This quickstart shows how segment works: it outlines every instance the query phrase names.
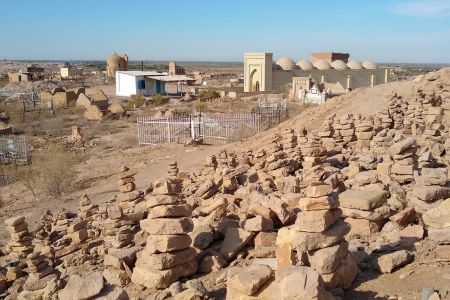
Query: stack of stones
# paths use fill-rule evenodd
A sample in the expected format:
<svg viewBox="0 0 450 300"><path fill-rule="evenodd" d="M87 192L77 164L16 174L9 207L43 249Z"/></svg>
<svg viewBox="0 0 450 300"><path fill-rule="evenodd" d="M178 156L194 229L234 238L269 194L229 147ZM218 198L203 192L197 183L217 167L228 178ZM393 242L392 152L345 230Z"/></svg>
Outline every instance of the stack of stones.
<svg viewBox="0 0 450 300"><path fill-rule="evenodd" d="M79 218L86 219L90 218L93 216L98 212L98 206L91 203L91 201L87 195L85 195L87 194L83 195L79 202L78 215Z"/></svg>
<svg viewBox="0 0 450 300"><path fill-rule="evenodd" d="M426 127L423 133L423 136L427 139L433 140L437 140L440 135L440 131L443 127L442 125L443 113L443 109L440 107L430 107L427 112L425 123Z"/></svg>
<svg viewBox="0 0 450 300"><path fill-rule="evenodd" d="M108 207L107 212L108 218L98 225L103 228L103 235L105 235L105 244L107 247L120 248L128 246L133 240L133 232L136 226L134 221L128 220L125 217L122 210L121 203L117 204L114 204Z"/></svg>
<svg viewBox="0 0 450 300"><path fill-rule="evenodd" d="M370 149L370 144L374 134L373 127L373 120L369 119L366 119L359 117L355 123L357 141L356 143L356 147L360 149Z"/></svg>
<svg viewBox="0 0 450 300"><path fill-rule="evenodd" d="M301 148L304 162L302 164L304 169L312 168L312 167L320 165L325 162L326 158L327 149L323 145L321 139L317 136L311 136L308 140L308 142L304 144Z"/></svg>
<svg viewBox="0 0 450 300"><path fill-rule="evenodd" d="M18 216L10 218L5 221L6 227L11 239L5 246L6 253L7 253L14 257L20 258L24 257L33 251L33 247L32 242L33 239L28 230L28 225L25 221L25 216Z"/></svg>
<svg viewBox="0 0 450 300"><path fill-rule="evenodd" d="M286 128L283 134L283 137L281 141L281 142L284 152L288 154L289 155L295 155L297 148L297 137L295 134L294 130L290 128Z"/></svg>
<svg viewBox="0 0 450 300"><path fill-rule="evenodd" d="M367 190L348 189L339 195L339 203L345 220L351 227L350 235L364 236L368 236L376 232L379 232L390 216L390 209L387 203L387 192L381 189Z"/></svg>
<svg viewBox="0 0 450 300"><path fill-rule="evenodd" d="M403 125L404 113L407 109L407 103L404 102L401 96L398 96L395 92L388 103L388 108L389 114L393 120L393 129L399 130L403 128Z"/></svg>
<svg viewBox="0 0 450 300"><path fill-rule="evenodd" d="M209 155L206 159L206 163L204 166L202 175L214 174L216 169L218 166L218 164L217 159L215 155Z"/></svg>
<svg viewBox="0 0 450 300"><path fill-rule="evenodd" d="M307 129L306 131L305 127L301 126L296 130L297 136L297 141L299 145L303 144L307 142Z"/></svg>
<svg viewBox="0 0 450 300"><path fill-rule="evenodd" d="M134 176L136 173L128 168L127 166L123 166L121 171L119 175L119 180L118 182L119 186L119 190L123 193L127 193L132 191L135 190L135 180Z"/></svg>
<svg viewBox="0 0 450 300"><path fill-rule="evenodd" d="M57 232L65 232L67 229L70 223L69 215L67 211L64 209L63 209L59 211L52 217L54 218L53 221L52 231Z"/></svg>
<svg viewBox="0 0 450 300"><path fill-rule="evenodd" d="M339 130L339 133L345 145L351 142L355 141L356 137L355 136L355 132L353 116L350 114L345 114L339 118L338 123L334 125L335 130Z"/></svg>
<svg viewBox="0 0 450 300"><path fill-rule="evenodd" d="M323 123L321 131L318 132L318 136L321 137L324 144L327 148L327 149L331 149L335 147L334 146L335 141L333 137L334 133L333 122L334 124L334 119L335 115L330 115L332 116L327 117Z"/></svg>
<svg viewBox="0 0 450 300"><path fill-rule="evenodd" d="M286 157L286 153L283 151L283 147L278 143L276 138L273 138L271 144L270 148L268 150L268 154L266 160L266 164L270 165L271 164L276 162L277 161Z"/></svg>
<svg viewBox="0 0 450 300"><path fill-rule="evenodd" d="M49 209L47 211L41 216L40 221L35 231L35 246L36 244L35 250L36 252L36 248L40 248L51 245L50 236L52 229L52 224L53 216Z"/></svg>
<svg viewBox="0 0 450 300"><path fill-rule="evenodd" d="M67 231L68 236L71 238L72 244L77 244L82 242L88 238L89 237L88 232L86 227L87 225L87 221L79 218L75 218L77 219L74 219L70 226L68 226Z"/></svg>
<svg viewBox="0 0 450 300"><path fill-rule="evenodd" d="M39 252L35 252L28 255L26 260L27 266L27 270L29 274L29 276L28 280L33 281L42 279L42 278L51 274L55 271L51 265L47 257Z"/></svg>
<svg viewBox="0 0 450 300"><path fill-rule="evenodd" d="M346 223L339 220L342 216L342 212L339 208L332 194L332 187L322 182L315 182L306 188L306 194L307 198L301 199L300 204L302 211L297 214L297 218L295 224L291 226L281 228L278 233L276 244L281 248L276 252L291 248L296 250L297 254L297 260L309 265L321 275L328 289L339 288L349 288L357 272L358 268L348 251L348 245L344 240L345 235L349 232L350 226ZM286 263L279 262L282 268L284 264L295 264L295 259L288 259L291 261ZM277 262L279 261L277 252Z"/></svg>
<svg viewBox="0 0 450 300"><path fill-rule="evenodd" d="M384 110L377 112L377 114L376 115L379 121L379 124L378 124L381 128L388 129L392 128L393 119L391 117L387 109L384 109Z"/></svg>
<svg viewBox="0 0 450 300"><path fill-rule="evenodd" d="M155 195L147 199L148 205L151 206L147 219L140 222L142 230L149 234L145 248L137 254L137 261L131 278L132 282L142 285L150 289L163 289L168 287L174 282L183 277L189 276L193 274L197 271L198 265L196 259L196 251L190 247L191 243L191 239L187 232L193 231L193 224L190 217L191 213L191 207L179 201L178 197L174 195Z"/></svg>
<svg viewBox="0 0 450 300"><path fill-rule="evenodd" d="M416 167L416 163L417 159L415 155L416 149L416 140L412 137L407 137L395 143L388 148L389 154L393 157L394 163L391 168L391 176L395 180L401 183L408 183L413 181L413 174Z"/></svg>
<svg viewBox="0 0 450 300"><path fill-rule="evenodd" d="M168 176L169 179L174 180L178 179L179 171L178 166L176 161L174 161L169 163Z"/></svg>

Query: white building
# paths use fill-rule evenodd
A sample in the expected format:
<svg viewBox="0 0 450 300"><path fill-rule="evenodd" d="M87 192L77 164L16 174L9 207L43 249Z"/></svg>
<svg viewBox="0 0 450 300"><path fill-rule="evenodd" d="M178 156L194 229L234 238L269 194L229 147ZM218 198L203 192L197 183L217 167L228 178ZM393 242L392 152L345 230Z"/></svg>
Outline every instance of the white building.
<svg viewBox="0 0 450 300"><path fill-rule="evenodd" d="M83 72L83 69L78 67L74 67L69 65L66 65L60 68L60 72L61 78L71 78L79 76L81 76Z"/></svg>
<svg viewBox="0 0 450 300"><path fill-rule="evenodd" d="M137 95L152 96L157 94L166 95L168 90L166 85L169 83L185 82L190 81L195 81L195 79L182 75L168 75L154 71L116 71L116 96L126 96Z"/></svg>

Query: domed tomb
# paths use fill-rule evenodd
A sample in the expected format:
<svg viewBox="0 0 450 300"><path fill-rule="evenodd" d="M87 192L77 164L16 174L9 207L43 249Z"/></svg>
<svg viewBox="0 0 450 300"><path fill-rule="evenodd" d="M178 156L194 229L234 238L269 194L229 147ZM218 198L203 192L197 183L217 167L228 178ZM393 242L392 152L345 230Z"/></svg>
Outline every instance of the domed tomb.
<svg viewBox="0 0 450 300"><path fill-rule="evenodd" d="M128 57L126 54L122 56L119 55L115 53L107 59L107 76L111 78L115 78L116 71L124 71L128 70Z"/></svg>
<svg viewBox="0 0 450 300"><path fill-rule="evenodd" d="M323 60L319 60L314 64L314 68L315 67L320 70L327 70L331 69L331 65L326 61L322 59Z"/></svg>
<svg viewBox="0 0 450 300"><path fill-rule="evenodd" d="M362 66L360 62L355 60L352 60L348 62L347 65L350 69L357 70L363 69L362 68Z"/></svg>
<svg viewBox="0 0 450 300"><path fill-rule="evenodd" d="M283 57L278 60L277 60L276 64L283 70L290 71L288 70L292 70L295 68L295 64L293 60L287 57Z"/></svg>
<svg viewBox="0 0 450 300"><path fill-rule="evenodd" d="M364 62L363 61L362 65L365 69L369 69L371 70L376 69L378 68L376 64L372 61L369 60Z"/></svg>
<svg viewBox="0 0 450 300"><path fill-rule="evenodd" d="M313 69L314 69L314 68L313 64L309 61L305 60L301 60L296 64L301 70L305 71L309 71Z"/></svg>
<svg viewBox="0 0 450 300"><path fill-rule="evenodd" d="M347 67L346 63L341 60L336 60L332 62L331 65L334 69L339 70L343 70L347 69Z"/></svg>

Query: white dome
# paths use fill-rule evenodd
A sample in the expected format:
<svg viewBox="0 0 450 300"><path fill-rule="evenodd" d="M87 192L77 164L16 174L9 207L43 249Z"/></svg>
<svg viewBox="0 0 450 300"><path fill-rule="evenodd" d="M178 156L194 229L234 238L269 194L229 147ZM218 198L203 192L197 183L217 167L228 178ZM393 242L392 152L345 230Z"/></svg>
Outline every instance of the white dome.
<svg viewBox="0 0 450 300"><path fill-rule="evenodd" d="M293 60L287 57L283 57L278 60L277 61L276 63L281 69L286 70L292 70L295 68L295 64Z"/></svg>
<svg viewBox="0 0 450 300"><path fill-rule="evenodd" d="M309 71L313 69L314 68L313 64L309 61L305 60L301 60L299 61L298 61L296 65L302 70L305 71Z"/></svg>
<svg viewBox="0 0 450 300"><path fill-rule="evenodd" d="M372 61L369 60L364 62L363 61L362 66L366 69L377 69L377 65Z"/></svg>
<svg viewBox="0 0 450 300"><path fill-rule="evenodd" d="M331 65L334 69L339 70L343 70L347 69L347 67L346 63L341 60L336 60L332 62Z"/></svg>
<svg viewBox="0 0 450 300"><path fill-rule="evenodd" d="M362 68L362 66L360 62L355 60L352 60L348 62L347 65L350 69L357 70L363 69Z"/></svg>
<svg viewBox="0 0 450 300"><path fill-rule="evenodd" d="M323 60L319 60L314 63L314 67L315 67L320 70L327 70L331 69L331 66L327 61Z"/></svg>

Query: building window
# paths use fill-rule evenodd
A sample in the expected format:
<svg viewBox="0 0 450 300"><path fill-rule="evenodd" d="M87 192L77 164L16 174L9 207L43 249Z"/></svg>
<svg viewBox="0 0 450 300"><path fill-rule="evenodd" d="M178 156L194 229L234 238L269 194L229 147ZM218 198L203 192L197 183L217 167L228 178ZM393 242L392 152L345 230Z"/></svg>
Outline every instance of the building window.
<svg viewBox="0 0 450 300"><path fill-rule="evenodd" d="M137 85L138 89L145 89L145 80L138 80Z"/></svg>

